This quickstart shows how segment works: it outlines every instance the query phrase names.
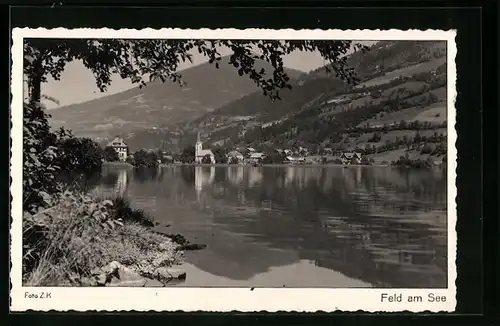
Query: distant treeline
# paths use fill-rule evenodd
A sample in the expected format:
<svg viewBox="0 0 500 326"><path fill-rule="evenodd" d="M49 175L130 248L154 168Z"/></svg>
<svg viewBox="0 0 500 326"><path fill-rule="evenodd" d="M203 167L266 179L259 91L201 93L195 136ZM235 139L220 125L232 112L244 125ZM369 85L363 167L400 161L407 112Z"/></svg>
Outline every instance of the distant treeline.
<svg viewBox="0 0 500 326"><path fill-rule="evenodd" d="M433 160L430 158L426 159L428 160L418 159L410 159L408 154L404 155L406 156L402 156L396 161L391 163L394 167L395 166L406 168L417 168L419 169L430 168L435 165ZM447 156L445 155L442 160L443 164L447 162Z"/></svg>

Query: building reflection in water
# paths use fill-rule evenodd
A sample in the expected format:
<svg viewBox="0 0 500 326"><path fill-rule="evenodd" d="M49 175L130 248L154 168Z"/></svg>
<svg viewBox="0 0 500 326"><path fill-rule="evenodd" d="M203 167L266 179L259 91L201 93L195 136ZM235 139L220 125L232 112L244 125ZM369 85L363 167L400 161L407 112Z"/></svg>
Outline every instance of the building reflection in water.
<svg viewBox="0 0 500 326"><path fill-rule="evenodd" d="M263 177L262 168L249 168L248 173L248 186L250 187L254 187L262 182Z"/></svg>
<svg viewBox="0 0 500 326"><path fill-rule="evenodd" d="M194 185L197 196L198 201L200 201L202 196L202 192L203 188L213 184L215 177L215 167L211 166L212 167L204 167L199 166L195 167L195 180Z"/></svg>
<svg viewBox="0 0 500 326"><path fill-rule="evenodd" d="M294 167L287 167L286 170L285 177L285 181L284 183L285 187L291 185L295 179L295 171L298 169Z"/></svg>
<svg viewBox="0 0 500 326"><path fill-rule="evenodd" d="M115 195L118 197L125 197L126 192L128 183L128 177L127 170L119 170L117 174L117 179L114 188Z"/></svg>
<svg viewBox="0 0 500 326"><path fill-rule="evenodd" d="M246 202L246 198L244 188L245 172L249 173L248 172L248 168L241 166L233 167L233 166L226 169L226 179L230 185L234 187L234 192L236 195L237 203L240 205L244 205ZM227 194L230 195L232 194Z"/></svg>
<svg viewBox="0 0 500 326"><path fill-rule="evenodd" d="M227 170L227 179L231 184L235 186L239 186L243 181L244 177L244 167L240 166L236 167L229 167Z"/></svg>

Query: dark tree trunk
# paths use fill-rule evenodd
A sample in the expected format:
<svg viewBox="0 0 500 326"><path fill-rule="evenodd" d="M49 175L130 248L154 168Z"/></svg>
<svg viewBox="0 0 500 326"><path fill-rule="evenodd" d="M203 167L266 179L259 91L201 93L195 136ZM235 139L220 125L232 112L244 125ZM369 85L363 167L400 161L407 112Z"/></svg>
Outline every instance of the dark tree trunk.
<svg viewBox="0 0 500 326"><path fill-rule="evenodd" d="M41 98L41 77L38 75L34 76L32 76L29 81L30 97L30 101L31 103L40 102Z"/></svg>
<svg viewBox="0 0 500 326"><path fill-rule="evenodd" d="M42 60L43 59L39 58L33 62L33 66L28 77L28 84L30 95L30 103L40 102L41 98L41 85L43 73Z"/></svg>

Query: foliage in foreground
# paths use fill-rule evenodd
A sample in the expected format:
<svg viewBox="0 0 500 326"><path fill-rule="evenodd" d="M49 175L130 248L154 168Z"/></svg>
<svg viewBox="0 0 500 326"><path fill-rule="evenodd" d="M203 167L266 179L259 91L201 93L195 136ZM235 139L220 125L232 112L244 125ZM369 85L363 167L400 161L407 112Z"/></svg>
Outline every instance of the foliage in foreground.
<svg viewBox="0 0 500 326"><path fill-rule="evenodd" d="M103 151L99 145L91 139L74 137L71 132L62 128L54 132L50 127L48 120L50 116L42 105L38 103L24 104L23 124L23 210L32 211L40 207L48 207L49 200L54 196L61 193L61 189L58 183L58 177L63 172L90 172L101 169L103 157Z"/></svg>
<svg viewBox="0 0 500 326"><path fill-rule="evenodd" d="M67 191L58 198L53 200L51 207L32 214L25 212L23 219L23 283L30 286L94 285L85 283L90 277L96 268L101 268L110 262L117 261L141 274L148 274L155 268L177 264L182 260L182 253L176 251L177 245L172 242L169 237L155 233L150 229L130 220L126 221L116 216L111 200L101 200L79 193L73 193Z"/></svg>
<svg viewBox="0 0 500 326"><path fill-rule="evenodd" d="M23 206L25 210L30 210L38 206L43 206L50 196L50 194L56 193L59 189L56 181L56 175L60 169L57 161L58 155L57 148L59 135L51 131L48 121L49 115L44 112L43 108L39 105L31 105L25 103L23 115L23 202Z"/></svg>

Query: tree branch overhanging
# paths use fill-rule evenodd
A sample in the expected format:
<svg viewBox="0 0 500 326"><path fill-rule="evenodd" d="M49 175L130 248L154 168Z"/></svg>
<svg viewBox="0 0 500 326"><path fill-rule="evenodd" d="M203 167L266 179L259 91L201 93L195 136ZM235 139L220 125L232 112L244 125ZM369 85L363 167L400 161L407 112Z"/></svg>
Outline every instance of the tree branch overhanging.
<svg viewBox="0 0 500 326"><path fill-rule="evenodd" d="M350 49L365 51L367 47L351 41L309 40L293 40L289 41L269 40L131 40L106 39L94 40L71 39L27 39L25 43L24 71L28 78L32 101L40 101L40 84L46 81L49 75L58 81L67 63L80 59L86 67L92 71L99 89L104 92L111 83L112 74L116 74L142 87L146 85L143 77L149 77L149 81L158 80L164 82L168 80L183 85L182 75L178 71L180 63L192 61L192 52L197 52L208 58L208 62L219 69L222 59L219 49L226 48L230 50L229 62L237 71L240 76L245 76L250 79L262 90L264 95L274 100L279 99L279 90L292 87L290 80L284 69L282 57L296 51L319 52L328 64L325 68L347 83L353 83L357 81L354 70L347 65L347 55ZM267 62L272 68L272 72L257 68L258 60Z"/></svg>

